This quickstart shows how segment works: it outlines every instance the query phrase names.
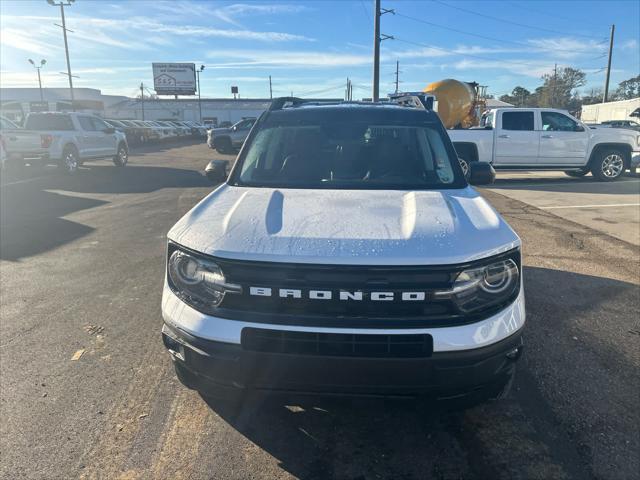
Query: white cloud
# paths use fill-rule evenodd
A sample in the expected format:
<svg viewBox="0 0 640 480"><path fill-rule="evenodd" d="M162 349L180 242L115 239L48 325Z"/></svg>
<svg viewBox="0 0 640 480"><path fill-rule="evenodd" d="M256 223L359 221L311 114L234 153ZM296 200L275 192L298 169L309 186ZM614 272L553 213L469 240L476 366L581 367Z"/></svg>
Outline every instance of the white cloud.
<svg viewBox="0 0 640 480"><path fill-rule="evenodd" d="M48 42L37 39L30 33L26 33L22 30L11 28L3 28L1 36L3 46L6 46L23 51L40 55L46 55L53 49L58 49L59 47Z"/></svg>
<svg viewBox="0 0 640 480"><path fill-rule="evenodd" d="M367 65L371 63L371 56L346 53L329 53L318 51L312 51L242 50L223 50L219 51L211 51L207 52L207 57L211 59L224 59L233 60L224 63L221 65L234 66L274 66L297 67L315 67L324 68Z"/></svg>
<svg viewBox="0 0 640 480"><path fill-rule="evenodd" d="M619 48L623 50L630 50L637 49L638 47L638 41L635 39L631 39L627 41L620 44Z"/></svg>
<svg viewBox="0 0 640 480"><path fill-rule="evenodd" d="M557 57L567 59L589 54L595 57L602 54L606 54L606 46L601 42L593 40L579 40L569 37L559 37L555 38L549 38L531 39L526 42L537 48L542 52L552 54Z"/></svg>

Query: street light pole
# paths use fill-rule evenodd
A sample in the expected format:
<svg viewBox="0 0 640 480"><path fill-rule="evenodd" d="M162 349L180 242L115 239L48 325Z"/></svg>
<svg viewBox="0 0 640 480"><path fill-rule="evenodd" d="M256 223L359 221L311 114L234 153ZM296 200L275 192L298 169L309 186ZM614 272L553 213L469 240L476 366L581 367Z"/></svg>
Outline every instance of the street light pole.
<svg viewBox="0 0 640 480"><path fill-rule="evenodd" d="M70 93L72 108L75 112L74 98L74 94L72 77L70 64L68 44L67 35L67 30L65 21L64 6L69 6L76 0L67 0L67 2L59 1L61 2L57 3L53 0L47 0L48 3L53 6L60 6L62 24L61 27L63 31L67 69L67 74L69 82Z"/></svg>
<svg viewBox="0 0 640 480"><path fill-rule="evenodd" d="M38 77L40 98L41 102L44 101L43 94L42 84L41 79L40 69L46 64L46 60L42 59L39 66L36 66L35 62L31 59L28 59L29 63L31 63L37 71Z"/></svg>
<svg viewBox="0 0 640 480"><path fill-rule="evenodd" d="M202 64L198 70L196 70L197 76L198 99L199 113L199 123L202 124L202 116L201 99L200 78L200 72L202 72L205 68L204 64L203 66Z"/></svg>

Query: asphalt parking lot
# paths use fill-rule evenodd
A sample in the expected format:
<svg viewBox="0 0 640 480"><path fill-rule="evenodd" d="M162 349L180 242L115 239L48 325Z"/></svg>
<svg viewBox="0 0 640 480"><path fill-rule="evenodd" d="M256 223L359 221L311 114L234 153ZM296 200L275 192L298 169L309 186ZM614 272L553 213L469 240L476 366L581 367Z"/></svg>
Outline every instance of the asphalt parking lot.
<svg viewBox="0 0 640 480"><path fill-rule="evenodd" d="M503 174L493 187L481 191L523 238L528 321L525 333L525 349L514 388L507 399L461 412L442 412L411 401L385 400L311 399L293 404L277 398L247 398L234 405L207 402L178 383L161 341L160 299L164 267L166 233L172 224L213 188L200 173L209 159L224 158L200 143L154 146L131 154L129 167L120 170L105 162L89 163L72 178L48 169L2 180L0 222L0 418L0 478L57 479L145 479L149 478L238 479L300 478L305 479L635 479L640 471L640 314L640 205L640 179L632 177L608 185L551 174Z"/></svg>

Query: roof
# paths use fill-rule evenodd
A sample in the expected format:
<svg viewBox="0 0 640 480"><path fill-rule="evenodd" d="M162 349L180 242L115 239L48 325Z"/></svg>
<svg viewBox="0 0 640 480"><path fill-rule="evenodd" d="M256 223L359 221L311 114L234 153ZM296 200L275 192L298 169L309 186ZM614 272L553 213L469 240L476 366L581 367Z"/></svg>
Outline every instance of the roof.
<svg viewBox="0 0 640 480"><path fill-rule="evenodd" d="M507 102L502 101L498 99L493 98L489 98L485 100L485 101L487 108L491 108L508 107L514 106L514 105Z"/></svg>

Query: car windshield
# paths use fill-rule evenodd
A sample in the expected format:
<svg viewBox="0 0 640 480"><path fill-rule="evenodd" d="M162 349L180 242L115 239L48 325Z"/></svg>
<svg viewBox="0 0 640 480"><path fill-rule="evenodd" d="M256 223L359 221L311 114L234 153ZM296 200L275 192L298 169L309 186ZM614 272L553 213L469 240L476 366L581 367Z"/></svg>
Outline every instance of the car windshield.
<svg viewBox="0 0 640 480"><path fill-rule="evenodd" d="M70 117L66 115L38 114L30 114L27 119L25 126L26 129L40 131L69 131L74 130L74 127Z"/></svg>
<svg viewBox="0 0 640 480"><path fill-rule="evenodd" d="M349 115L345 118L339 114L328 116L309 116L304 120L267 120L251 140L233 181L238 185L286 188L410 189L426 189L463 186L462 173L453 153L448 150L445 142L446 134L440 125L423 121L411 122L393 120L385 123L383 116L367 119L367 115Z"/></svg>

